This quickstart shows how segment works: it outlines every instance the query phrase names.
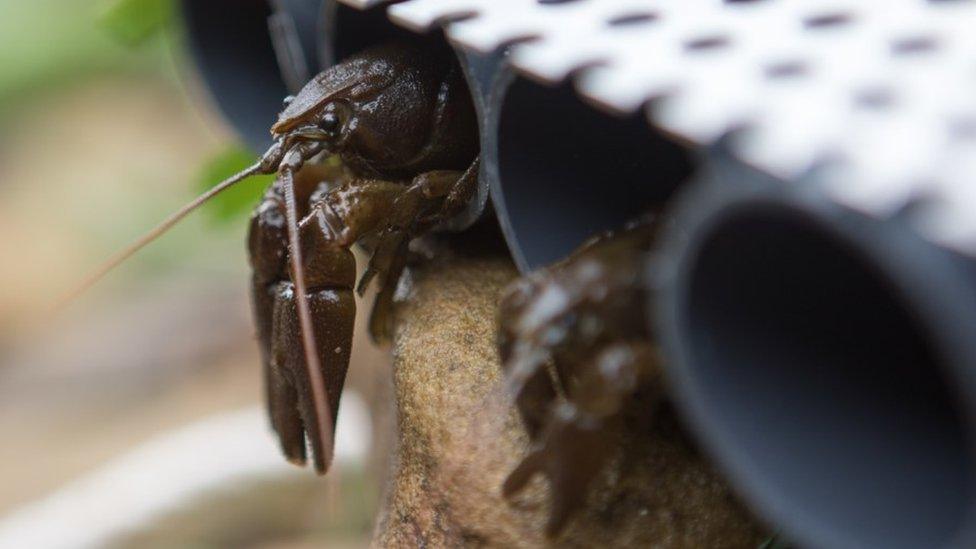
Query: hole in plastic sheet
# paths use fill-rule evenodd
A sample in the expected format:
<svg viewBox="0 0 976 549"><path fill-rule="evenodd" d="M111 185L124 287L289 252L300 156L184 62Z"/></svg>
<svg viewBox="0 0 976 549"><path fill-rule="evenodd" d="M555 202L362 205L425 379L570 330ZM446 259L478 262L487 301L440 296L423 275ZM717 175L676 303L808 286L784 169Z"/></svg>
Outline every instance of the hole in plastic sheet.
<svg viewBox="0 0 976 549"><path fill-rule="evenodd" d="M891 50L893 54L898 56L928 53L937 49L938 45L937 40L932 37L926 36L917 36L913 37L904 38L893 41L891 45Z"/></svg>
<svg viewBox="0 0 976 549"><path fill-rule="evenodd" d="M852 16L847 13L830 13L811 16L806 18L803 23L806 28L813 29L817 29L837 27L845 25L852 21Z"/></svg>
<svg viewBox="0 0 976 549"><path fill-rule="evenodd" d="M949 121L949 133L952 138L958 140L972 141L976 140L976 117L972 116L960 116Z"/></svg>
<svg viewBox="0 0 976 549"><path fill-rule="evenodd" d="M611 18L607 23L611 26L630 26L650 23L656 21L659 17L656 13L646 12L641 13L629 13Z"/></svg>
<svg viewBox="0 0 976 549"><path fill-rule="evenodd" d="M542 39L544 35L527 33L528 34L513 36L499 42L498 47L504 48L520 44L524 44L538 41Z"/></svg>
<svg viewBox="0 0 976 549"><path fill-rule="evenodd" d="M448 14L437 18L437 24L442 26L475 18L480 14L477 10L470 10L468 11L460 11Z"/></svg>
<svg viewBox="0 0 976 549"><path fill-rule="evenodd" d="M782 79L799 77L807 74L809 70L808 66L802 61L787 61L770 64L765 68L765 73L768 78L775 79Z"/></svg>
<svg viewBox="0 0 976 549"><path fill-rule="evenodd" d="M892 106L895 101L895 95L890 89L878 87L866 88L855 92L854 99L855 105L863 108L872 109L883 109Z"/></svg>
<svg viewBox="0 0 976 549"><path fill-rule="evenodd" d="M690 51L696 51L700 52L717 50L728 46L732 43L728 36L720 35L712 35L691 40L685 43L685 47Z"/></svg>

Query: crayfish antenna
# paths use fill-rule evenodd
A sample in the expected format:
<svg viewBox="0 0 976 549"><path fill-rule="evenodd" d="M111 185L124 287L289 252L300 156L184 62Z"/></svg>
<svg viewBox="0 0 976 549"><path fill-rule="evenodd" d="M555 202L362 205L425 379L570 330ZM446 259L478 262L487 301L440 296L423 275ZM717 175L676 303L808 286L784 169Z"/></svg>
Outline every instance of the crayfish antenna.
<svg viewBox="0 0 976 549"><path fill-rule="evenodd" d="M222 181L176 211L151 230L118 252L93 271L76 287L58 300L55 310L61 309L89 289L106 275L133 255L165 233L189 214L225 190L253 175L267 172L263 159L253 165Z"/></svg>
<svg viewBox="0 0 976 549"><path fill-rule="evenodd" d="M314 448L314 437L309 437L313 442L313 451L320 459L316 461L322 464L322 468L316 470L320 474L324 474L331 464L333 453L332 417L320 360L318 355L307 296L302 255L299 239L299 232L294 185L294 166L284 166L279 173L283 183L291 266L294 280L297 308L307 371L312 394L313 404L319 437L319 446Z"/></svg>

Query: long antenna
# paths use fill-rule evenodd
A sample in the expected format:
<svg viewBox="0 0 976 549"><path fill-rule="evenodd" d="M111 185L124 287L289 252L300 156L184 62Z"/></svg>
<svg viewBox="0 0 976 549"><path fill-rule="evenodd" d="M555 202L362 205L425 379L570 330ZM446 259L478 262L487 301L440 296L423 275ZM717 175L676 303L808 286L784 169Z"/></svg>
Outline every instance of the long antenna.
<svg viewBox="0 0 976 549"><path fill-rule="evenodd" d="M316 455L321 458L322 468L318 471L323 474L332 461L332 416L321 368L320 360L317 352L306 291L303 262L299 239L297 213L294 186L293 168L286 166L280 172L283 181L291 264L294 275L297 308L307 369L312 392L312 397L320 443L318 448L314 448Z"/></svg>
<svg viewBox="0 0 976 549"><path fill-rule="evenodd" d="M111 271L141 249L162 235L189 214L226 189L247 178L263 171L262 163L258 162L214 186L172 214L154 228L118 252L102 264L90 274L76 287L58 301L60 307L72 301L100 280Z"/></svg>

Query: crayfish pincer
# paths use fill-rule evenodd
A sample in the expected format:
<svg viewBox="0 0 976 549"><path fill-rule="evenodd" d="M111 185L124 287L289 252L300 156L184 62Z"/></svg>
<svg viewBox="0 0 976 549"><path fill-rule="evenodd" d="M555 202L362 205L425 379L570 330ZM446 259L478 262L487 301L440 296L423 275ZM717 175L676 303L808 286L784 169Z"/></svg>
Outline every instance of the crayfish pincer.
<svg viewBox="0 0 976 549"><path fill-rule="evenodd" d="M315 469L324 474L330 465L338 404L348 366L356 306L353 291L363 292L373 278L380 284L370 323L375 338L388 337L388 313L397 281L404 268L409 241L461 213L474 193L478 174L478 138L475 111L460 67L452 52L422 44L394 42L369 48L320 73L294 97L285 98L285 108L271 129L275 144L252 166L213 187L104 264L81 287L81 291L219 192L256 173L278 173L253 215L248 242L252 268L252 297L264 370L269 416L288 460L304 465L310 446ZM328 157L338 157L344 169L341 176L316 181L311 166ZM361 243L371 255L357 287L355 262L350 246Z"/></svg>

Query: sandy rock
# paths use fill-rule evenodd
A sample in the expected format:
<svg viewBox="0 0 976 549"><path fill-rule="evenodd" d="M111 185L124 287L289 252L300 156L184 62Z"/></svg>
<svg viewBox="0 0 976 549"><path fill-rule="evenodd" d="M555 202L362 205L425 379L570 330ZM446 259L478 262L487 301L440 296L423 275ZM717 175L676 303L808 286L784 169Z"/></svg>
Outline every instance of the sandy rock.
<svg viewBox="0 0 976 549"><path fill-rule="evenodd" d="M760 527L731 494L725 484L690 445L667 405L657 410L649 432L623 440L619 455L596 483L586 506L556 540L547 540L542 533L547 514L546 484L537 478L514 502L503 499L499 487L527 450L528 439L507 397L503 394L499 361L495 348L496 303L501 289L517 275L507 257L442 257L408 272L403 288L405 295L398 307L394 347L394 381L399 437L373 545L384 547L502 546L506 547L583 546L637 546L667 548L755 548L764 538Z"/></svg>

